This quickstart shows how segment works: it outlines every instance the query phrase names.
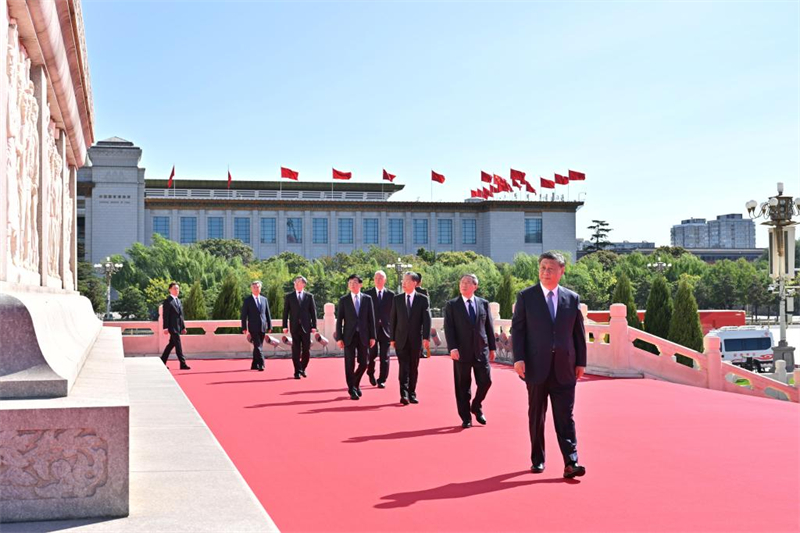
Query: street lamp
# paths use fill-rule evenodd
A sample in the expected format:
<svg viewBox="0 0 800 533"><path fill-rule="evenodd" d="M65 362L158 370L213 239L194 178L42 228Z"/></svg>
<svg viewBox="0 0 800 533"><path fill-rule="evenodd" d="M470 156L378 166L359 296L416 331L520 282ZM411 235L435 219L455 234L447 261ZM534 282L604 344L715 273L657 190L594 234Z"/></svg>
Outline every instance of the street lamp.
<svg viewBox="0 0 800 533"><path fill-rule="evenodd" d="M111 279L114 273L123 268L123 264L119 263L113 263L110 257L107 257L105 262L103 263L94 264L94 269L100 274L105 275L107 285L106 304L106 313L104 319L110 321L112 317L110 308L111 302Z"/></svg>
<svg viewBox="0 0 800 533"><path fill-rule="evenodd" d="M793 311L793 297L798 286L786 285L794 279L795 223L792 218L800 214L800 197L796 198L783 194L785 188L780 181L777 185L778 194L761 203L751 200L746 203L749 217L754 220L761 218L766 220L761 224L769 227L769 259L770 277L778 283L779 304L780 340L778 346L772 348L774 361L784 359L788 371L794 370L794 347L788 346L786 339L786 322L787 302L789 311Z"/></svg>
<svg viewBox="0 0 800 533"><path fill-rule="evenodd" d="M398 279L398 293L403 291L401 286L403 271L410 269L413 265L411 264L403 263L401 258L398 258L394 264L387 264L385 268L389 269L393 269L396 271Z"/></svg>
<svg viewBox="0 0 800 533"><path fill-rule="evenodd" d="M656 262L647 264L647 268L650 269L655 270L661 274L663 274L664 271L672 266L672 264L663 262L659 257Z"/></svg>

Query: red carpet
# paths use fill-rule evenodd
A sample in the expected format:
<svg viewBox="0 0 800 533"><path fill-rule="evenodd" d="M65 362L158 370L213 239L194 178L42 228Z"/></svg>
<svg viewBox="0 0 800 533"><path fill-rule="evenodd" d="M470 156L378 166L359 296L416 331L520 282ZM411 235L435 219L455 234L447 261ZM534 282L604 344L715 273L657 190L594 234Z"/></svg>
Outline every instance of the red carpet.
<svg viewBox="0 0 800 533"><path fill-rule="evenodd" d="M570 482L561 478L563 466L549 415L547 439L548 468L544 474L530 474L525 386L508 367L493 367L493 385L484 407L489 425L462 430L455 406L450 359L438 357L420 363L419 405L400 406L395 359L387 389L372 388L364 376L362 400L351 401L344 390L343 359L312 359L306 380L291 379L291 360L268 360L265 373L249 371L249 361L193 360L191 372L173 371L178 381L282 532L319 531L366 532L389 531L666 531L800 531L800 405L645 380L584 379L578 386L575 412L581 461L587 468L587 476Z"/></svg>

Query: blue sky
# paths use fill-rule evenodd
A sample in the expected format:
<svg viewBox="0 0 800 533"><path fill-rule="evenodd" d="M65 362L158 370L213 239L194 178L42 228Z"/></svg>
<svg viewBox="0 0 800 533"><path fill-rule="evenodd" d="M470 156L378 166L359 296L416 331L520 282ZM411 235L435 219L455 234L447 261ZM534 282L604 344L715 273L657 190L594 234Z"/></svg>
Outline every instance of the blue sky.
<svg viewBox="0 0 800 533"><path fill-rule="evenodd" d="M352 172L356 181L378 181L383 167L407 187L395 199L430 199L430 169L446 175L445 185L435 184L435 198L460 202L479 181L480 169L507 175L511 166L536 179L572 168L587 173L587 181L570 187L573 199L582 190L586 204L578 213L578 237L589 237L585 227L596 217L612 224L611 240L648 240L668 245L670 226L685 218L744 212L744 202L774 194L776 181L785 181L788 194L800 195L800 2L146 2L82 0L96 116L96 140L120 135L142 147L147 178L166 178L174 163L180 178L224 179L229 164L235 180L278 179L281 164L299 171L301 180L330 180L331 167ZM758 227L758 245L765 246L766 231Z"/></svg>

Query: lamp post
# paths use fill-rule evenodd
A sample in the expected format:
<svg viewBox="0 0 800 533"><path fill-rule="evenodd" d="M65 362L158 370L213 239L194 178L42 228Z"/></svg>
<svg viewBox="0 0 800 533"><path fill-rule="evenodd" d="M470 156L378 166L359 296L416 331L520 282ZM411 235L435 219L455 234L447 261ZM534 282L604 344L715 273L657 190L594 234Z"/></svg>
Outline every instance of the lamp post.
<svg viewBox="0 0 800 533"><path fill-rule="evenodd" d="M99 263L94 265L94 269L100 274L105 276L107 285L106 304L106 313L104 319L110 321L112 317L110 308L111 302L111 281L113 274L122 269L123 264L119 263L113 263L110 257L107 257L105 263Z"/></svg>
<svg viewBox="0 0 800 533"><path fill-rule="evenodd" d="M656 258L657 260L656 262L647 264L647 268L654 270L661 274L663 274L666 269L670 268L673 264L663 262L660 258Z"/></svg>
<svg viewBox="0 0 800 533"><path fill-rule="evenodd" d="M779 310L780 340L777 346L773 347L773 361L784 360L788 371L794 370L794 347L788 346L786 339L786 320L787 302L790 310L793 310L793 296L796 292L797 286L787 285L794 279L795 223L792 218L800 214L800 197L796 198L784 194L784 185L780 181L777 185L778 194L761 203L751 200L746 203L746 208L751 219L764 218L762 225L769 226L769 259L770 277L776 282L779 296Z"/></svg>
<svg viewBox="0 0 800 533"><path fill-rule="evenodd" d="M401 286L403 271L410 269L413 265L411 264L403 263L401 258L398 258L394 264L387 264L386 267L388 269L393 269L396 271L398 280L398 286L397 291L402 293L402 286Z"/></svg>

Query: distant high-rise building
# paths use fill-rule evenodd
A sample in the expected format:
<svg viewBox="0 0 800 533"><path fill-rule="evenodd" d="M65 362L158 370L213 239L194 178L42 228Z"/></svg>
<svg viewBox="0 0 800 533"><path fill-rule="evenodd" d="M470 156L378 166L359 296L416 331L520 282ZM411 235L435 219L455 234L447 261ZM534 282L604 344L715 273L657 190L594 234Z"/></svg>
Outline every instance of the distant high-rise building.
<svg viewBox="0 0 800 533"><path fill-rule="evenodd" d="M687 249L694 248L709 248L709 237L706 219L702 218L691 218L680 221L681 223L672 227L671 232L671 242L672 246L680 246Z"/></svg>
<svg viewBox="0 0 800 533"><path fill-rule="evenodd" d="M718 215L715 220L707 221L701 218L683 219L680 224L672 227L671 232L671 242L673 246L680 246L687 249L705 248L712 249L756 249L755 234L755 225L753 220L743 218L741 214Z"/></svg>

